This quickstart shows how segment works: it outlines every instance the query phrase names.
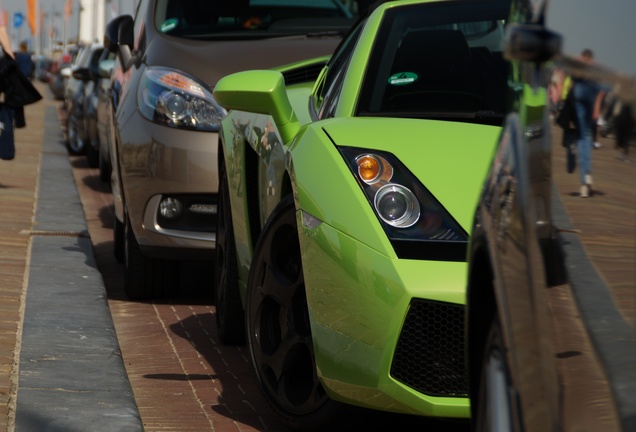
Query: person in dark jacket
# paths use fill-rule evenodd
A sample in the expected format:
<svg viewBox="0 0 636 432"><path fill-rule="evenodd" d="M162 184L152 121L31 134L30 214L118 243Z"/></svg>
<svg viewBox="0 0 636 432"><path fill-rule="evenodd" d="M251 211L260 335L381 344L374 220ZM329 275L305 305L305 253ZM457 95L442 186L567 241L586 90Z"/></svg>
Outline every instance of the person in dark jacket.
<svg viewBox="0 0 636 432"><path fill-rule="evenodd" d="M15 59L21 72L30 79L34 78L33 77L35 65L32 59L31 53L28 50L28 46L25 40L20 43L20 49L15 55Z"/></svg>

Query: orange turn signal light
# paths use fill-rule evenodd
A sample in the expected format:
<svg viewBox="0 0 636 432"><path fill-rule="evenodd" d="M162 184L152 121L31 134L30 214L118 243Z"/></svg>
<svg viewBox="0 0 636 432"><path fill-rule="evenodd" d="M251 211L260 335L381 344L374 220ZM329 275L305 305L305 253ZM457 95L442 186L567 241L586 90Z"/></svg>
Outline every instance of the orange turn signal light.
<svg viewBox="0 0 636 432"><path fill-rule="evenodd" d="M367 183L371 183L378 179L381 173L382 169L382 165L378 159L372 155L367 154L359 157L355 160L358 166L358 171L359 175L363 181Z"/></svg>

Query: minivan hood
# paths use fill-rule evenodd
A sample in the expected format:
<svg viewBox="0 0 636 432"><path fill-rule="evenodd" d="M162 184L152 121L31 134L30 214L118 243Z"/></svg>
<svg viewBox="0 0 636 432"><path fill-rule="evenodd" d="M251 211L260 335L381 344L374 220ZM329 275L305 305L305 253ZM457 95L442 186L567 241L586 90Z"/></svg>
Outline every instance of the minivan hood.
<svg viewBox="0 0 636 432"><path fill-rule="evenodd" d="M310 58L332 54L341 39L337 37L309 38L305 36L291 36L283 38L274 38L254 40L212 41L203 41L162 36L157 36L147 47L144 61L149 66L163 66L178 69L190 74L201 80L212 88L221 77L239 71L255 69L267 69Z"/></svg>

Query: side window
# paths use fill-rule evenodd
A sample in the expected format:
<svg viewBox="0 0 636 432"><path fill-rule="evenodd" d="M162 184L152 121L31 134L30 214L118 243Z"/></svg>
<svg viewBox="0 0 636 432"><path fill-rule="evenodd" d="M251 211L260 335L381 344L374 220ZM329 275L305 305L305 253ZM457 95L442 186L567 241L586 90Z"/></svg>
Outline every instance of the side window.
<svg viewBox="0 0 636 432"><path fill-rule="evenodd" d="M317 95L316 103L318 110L318 118L322 119L335 116L335 111L344 79L345 72L349 64L351 55L365 23L361 22L349 35L343 42L330 61L328 67L327 71Z"/></svg>

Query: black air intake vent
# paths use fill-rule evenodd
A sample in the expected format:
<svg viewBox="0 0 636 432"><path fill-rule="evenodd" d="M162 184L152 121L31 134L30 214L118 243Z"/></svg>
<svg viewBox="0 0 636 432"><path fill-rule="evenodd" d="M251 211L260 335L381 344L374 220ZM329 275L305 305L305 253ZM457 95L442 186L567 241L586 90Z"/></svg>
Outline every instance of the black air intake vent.
<svg viewBox="0 0 636 432"><path fill-rule="evenodd" d="M464 306L454 304L413 299L410 306L396 349L391 370L391 377L418 391L431 396L454 397L465 397L468 393L468 382L465 370L464 317Z"/></svg>
<svg viewBox="0 0 636 432"><path fill-rule="evenodd" d="M313 64L309 66L301 68L296 68L289 71L283 72L284 79L287 86L306 82L311 82L315 81L318 77L325 64L321 63L319 64Z"/></svg>

